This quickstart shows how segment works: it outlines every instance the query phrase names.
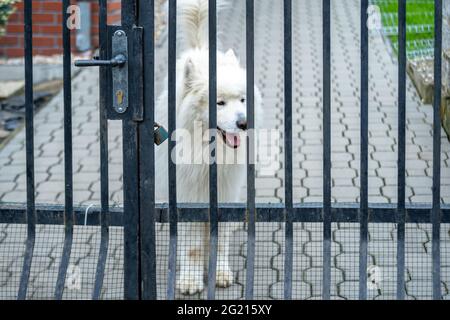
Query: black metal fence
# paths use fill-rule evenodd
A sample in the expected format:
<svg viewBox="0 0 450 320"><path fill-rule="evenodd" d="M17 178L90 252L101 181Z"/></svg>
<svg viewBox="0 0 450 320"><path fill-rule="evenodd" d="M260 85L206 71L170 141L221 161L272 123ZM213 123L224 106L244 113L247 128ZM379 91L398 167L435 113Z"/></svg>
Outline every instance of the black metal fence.
<svg viewBox="0 0 450 320"><path fill-rule="evenodd" d="M210 203L198 205L176 203L176 165L169 160L169 203L164 205L155 203L155 167L148 162L154 163L154 45L154 0L122 0L122 23L121 28L106 26L106 0L100 0L100 61L111 59L111 34L120 28L128 37L129 109L120 115L111 108L111 67L100 66L100 126L101 208L91 207L89 217L85 221L85 208L73 206L72 126L71 109L71 55L70 30L63 26L64 61L64 130L65 206L35 205L33 126L32 0L25 0L25 59L27 204L0 204L0 223L27 224L26 246L17 298L26 299L36 240L36 225L64 225L64 242L57 280L54 286L54 299L62 299L73 243L74 227L79 225L100 226L101 234L92 299L101 298L111 227L124 227L123 298L128 299L157 299L156 223L169 224L169 245L166 299L175 299L177 268L177 227L179 223L209 222L210 237L207 299L215 299L215 291L219 222L247 222L245 299L254 298L255 276L255 241L257 224L263 222L276 222L284 224L284 299L293 298L294 240L295 234L293 226L297 222L321 224L323 237L322 284L322 299L331 299L332 223L359 223L359 299L367 299L368 237L369 223L391 223L397 226L397 248L396 252L397 284L396 291L398 299L405 299L405 224L410 223L432 224L432 290L434 299L441 299L440 223L450 223L450 207L440 203L440 187L441 133L439 108L441 100L442 0L435 0L435 65L433 153L433 201L431 205L406 205L405 200L406 19L406 0L399 0L398 141L398 203L394 205L380 205L368 203L368 164L369 44L367 22L368 0L361 0L361 125L360 202L353 204L331 204L331 73L330 0L323 1L323 204L293 203L292 157L292 0L284 0L284 100L285 204L255 204L255 167L250 160L247 165L247 204L219 204L217 196L217 164L210 164ZM108 119L122 120L123 126L123 171L124 209L110 208L108 200ZM175 102L177 0L169 0L168 38L169 48L169 136L175 129ZM249 130L254 127L254 0L246 0L247 70L247 109ZM209 63L209 127L215 129L217 121L216 100L216 0L209 0L209 58L213 63ZM63 0L64 22L68 17L69 0ZM175 142L169 141L170 151L175 147Z"/></svg>

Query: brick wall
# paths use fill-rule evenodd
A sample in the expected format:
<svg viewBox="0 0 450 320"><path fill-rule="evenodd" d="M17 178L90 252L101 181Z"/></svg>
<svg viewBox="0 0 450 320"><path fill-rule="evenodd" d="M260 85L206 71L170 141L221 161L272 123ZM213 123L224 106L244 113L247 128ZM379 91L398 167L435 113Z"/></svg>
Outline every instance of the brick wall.
<svg viewBox="0 0 450 320"><path fill-rule="evenodd" d="M62 53L62 0L32 0L33 8L33 55L53 55ZM6 34L0 37L0 57L5 57L10 58L23 56L24 52L23 48L24 44L23 29L24 31L24 17L23 13L24 7L23 1L16 4L16 11L9 18L6 29ZM98 46L98 1L91 1L91 40L94 47ZM108 24L120 24L120 0L108 0ZM76 52L75 41L75 29L72 33L72 50ZM71 1L75 4L79 1Z"/></svg>

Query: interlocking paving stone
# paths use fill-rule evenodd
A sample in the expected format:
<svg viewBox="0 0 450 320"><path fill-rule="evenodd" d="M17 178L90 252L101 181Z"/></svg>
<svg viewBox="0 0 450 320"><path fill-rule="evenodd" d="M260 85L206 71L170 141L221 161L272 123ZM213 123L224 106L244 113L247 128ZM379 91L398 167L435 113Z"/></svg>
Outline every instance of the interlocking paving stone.
<svg viewBox="0 0 450 320"><path fill-rule="evenodd" d="M302 281L293 281L292 286L293 290L292 294L292 298L296 300L305 300L311 298L312 298L312 293L311 286L306 283ZM278 299L282 300L284 297L283 291L284 289L284 282L278 282L271 286L270 295L270 297L274 299Z"/></svg>

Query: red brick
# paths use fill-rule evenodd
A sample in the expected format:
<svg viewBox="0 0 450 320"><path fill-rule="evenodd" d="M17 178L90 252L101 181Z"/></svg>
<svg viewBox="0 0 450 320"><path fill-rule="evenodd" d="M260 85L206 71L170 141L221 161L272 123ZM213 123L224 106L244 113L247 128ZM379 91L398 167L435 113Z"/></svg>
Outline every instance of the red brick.
<svg viewBox="0 0 450 320"><path fill-rule="evenodd" d="M33 53L33 55L53 55L62 54L62 49L58 48L34 48Z"/></svg>
<svg viewBox="0 0 450 320"><path fill-rule="evenodd" d="M8 24L6 27L6 33L22 33L24 32L24 28L23 24Z"/></svg>
<svg viewBox="0 0 450 320"><path fill-rule="evenodd" d="M57 14L56 16L55 14L55 23L56 21L58 25L62 24L63 16L61 14Z"/></svg>
<svg viewBox="0 0 450 320"><path fill-rule="evenodd" d="M14 36L7 35L5 36L0 37L0 45L13 46L18 46L19 44L18 37Z"/></svg>
<svg viewBox="0 0 450 320"><path fill-rule="evenodd" d="M33 19L33 23L42 23L53 24L57 21L55 17L56 16L55 14L47 13L34 13L32 19Z"/></svg>
<svg viewBox="0 0 450 320"><path fill-rule="evenodd" d="M32 8L33 12L37 13L38 12L42 12L42 7L43 3L40 1L32 1Z"/></svg>
<svg viewBox="0 0 450 320"><path fill-rule="evenodd" d="M61 37L59 38L54 38L55 47L59 48L63 48L63 38Z"/></svg>
<svg viewBox="0 0 450 320"><path fill-rule="evenodd" d="M24 49L22 48L5 48L4 51L6 56L9 57L20 57L24 55Z"/></svg>
<svg viewBox="0 0 450 320"><path fill-rule="evenodd" d="M94 47L98 47L99 45L99 40L98 36L94 36L90 39L92 40L92 44Z"/></svg>
<svg viewBox="0 0 450 320"><path fill-rule="evenodd" d="M24 2L22 1L23 2L19 2L15 4L16 10L19 11L23 11L24 7Z"/></svg>
<svg viewBox="0 0 450 320"><path fill-rule="evenodd" d="M62 53L62 0L33 0L33 42L35 47L34 54L46 54L50 55ZM0 37L0 42L5 46L13 46L8 48L0 48L0 55L23 56L23 49L16 46L23 46L23 1L16 5L17 11L10 17L7 29L7 34L4 41ZM91 21L92 25L91 32L93 46L98 48L98 36L99 32L98 23L98 16L99 6L97 0L91 3ZM108 18L107 20L109 24L118 24L121 20L121 13L120 15L121 4L121 0L109 0L108 5ZM71 32L71 39L72 49L76 51L75 44L75 32ZM76 0L70 2L76 4Z"/></svg>
<svg viewBox="0 0 450 320"><path fill-rule="evenodd" d="M42 12L53 12L58 13L62 12L62 1L57 1L59 2L47 2L41 3L41 4L40 8Z"/></svg>
<svg viewBox="0 0 450 320"><path fill-rule="evenodd" d="M112 25L113 24L118 24L121 20L121 15L119 14L116 14L112 15L108 15L107 22L107 23Z"/></svg>
<svg viewBox="0 0 450 320"><path fill-rule="evenodd" d="M55 44L54 37L36 36L33 37L33 42L36 47L54 47Z"/></svg>
<svg viewBox="0 0 450 320"><path fill-rule="evenodd" d="M23 16L22 12L18 11L17 11L13 13L9 16L8 21L23 21Z"/></svg>
<svg viewBox="0 0 450 320"><path fill-rule="evenodd" d="M109 2L107 8L109 13L110 12L114 10L120 10L121 8L121 3L119 2Z"/></svg>
<svg viewBox="0 0 450 320"><path fill-rule="evenodd" d="M38 28L39 31L38 32L42 34L50 34L61 35L62 33L62 26L60 25L39 25Z"/></svg>
<svg viewBox="0 0 450 320"><path fill-rule="evenodd" d="M57 1L45 0L43 1L32 1L32 6L33 12L58 12L62 10L62 0ZM18 11L23 11L24 9L24 2L22 1L18 3L17 2L16 7Z"/></svg>
<svg viewBox="0 0 450 320"><path fill-rule="evenodd" d="M95 25L93 24L98 25L99 21L99 17L98 14L94 14L96 15L92 15L91 18L91 24L93 25Z"/></svg>

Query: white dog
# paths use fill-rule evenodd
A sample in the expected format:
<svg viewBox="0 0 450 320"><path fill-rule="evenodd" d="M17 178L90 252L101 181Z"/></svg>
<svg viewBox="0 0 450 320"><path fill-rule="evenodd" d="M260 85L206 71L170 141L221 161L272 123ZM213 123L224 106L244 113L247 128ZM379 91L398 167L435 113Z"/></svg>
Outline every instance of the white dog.
<svg viewBox="0 0 450 320"><path fill-rule="evenodd" d="M178 28L187 47L181 54L177 61L176 101L177 143L175 155L171 155L172 162L176 158L177 168L177 202L182 203L209 203L209 167L208 98L209 77L208 68L208 42L207 38L208 20L208 0L178 0ZM234 203L239 202L246 175L246 134L247 128L246 105L246 71L240 65L232 49L225 53L217 51L217 147L218 198L221 203ZM204 287L204 271L208 255L206 223L187 223L180 225L178 236L178 252L177 259L180 267L177 280L177 288L184 294L192 294L202 291ZM231 285L234 277L228 262L230 227L220 226L219 234L218 261L216 275L216 284L220 287L227 287ZM167 162L168 152L166 143L156 148L156 161L157 201L167 202L168 197L168 167ZM166 81L166 87L158 99L156 109L156 121L167 128L168 90ZM261 98L258 90L255 86L255 118L261 107ZM224 3L218 2L218 10L223 9Z"/></svg>

